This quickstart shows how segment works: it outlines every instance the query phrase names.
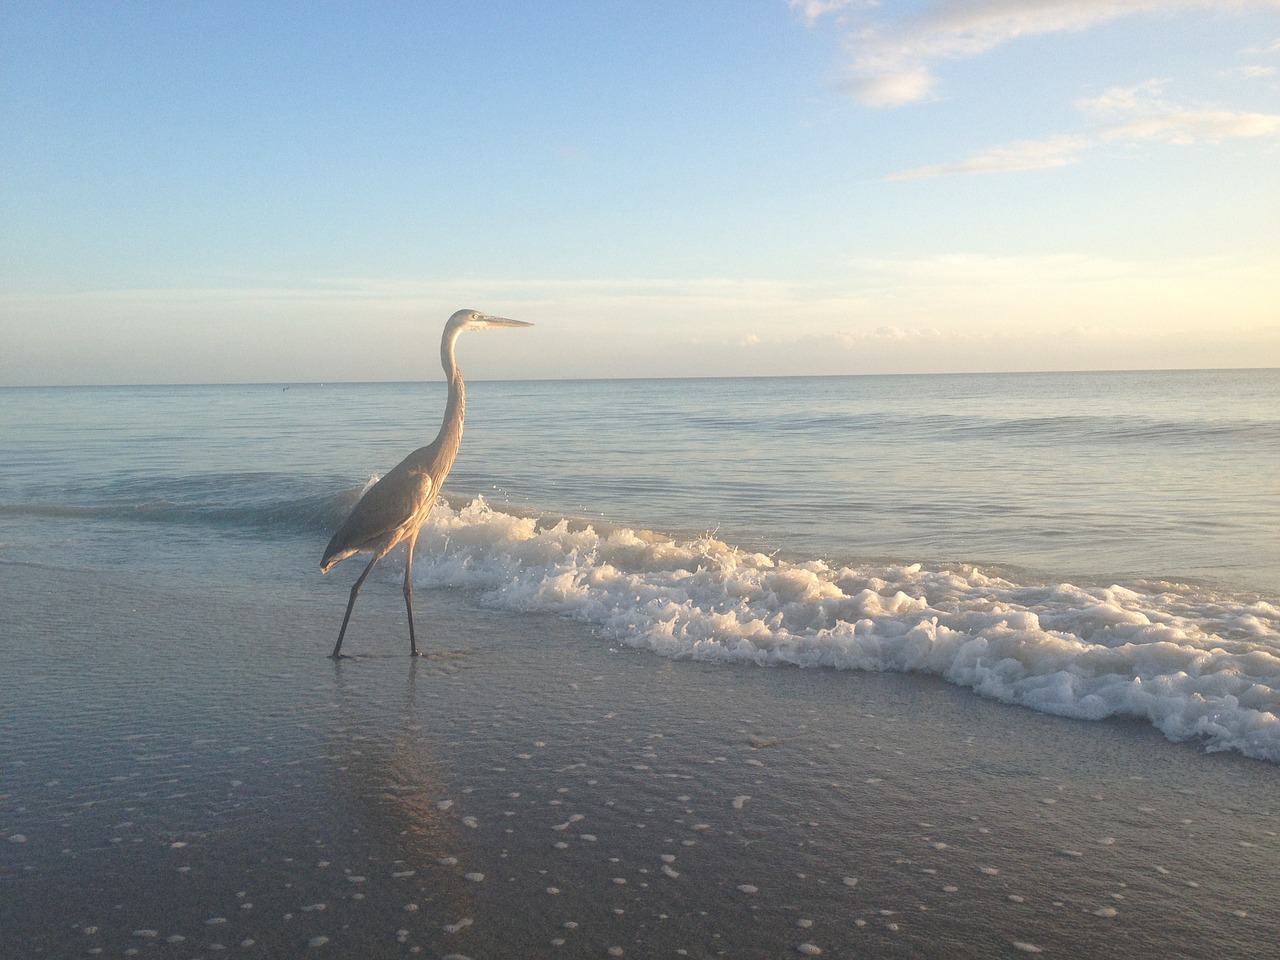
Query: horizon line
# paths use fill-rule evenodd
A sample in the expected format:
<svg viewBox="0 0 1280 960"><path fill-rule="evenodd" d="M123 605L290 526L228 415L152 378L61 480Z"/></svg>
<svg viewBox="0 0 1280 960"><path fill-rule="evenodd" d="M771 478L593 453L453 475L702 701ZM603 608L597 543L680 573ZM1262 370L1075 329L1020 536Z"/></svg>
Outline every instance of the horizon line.
<svg viewBox="0 0 1280 960"><path fill-rule="evenodd" d="M927 377L1012 376L1165 373L1244 372L1280 371L1280 366L1261 366L1251 367L1226 366L1222 367L1174 367L996 370L822 374L711 374L695 376L536 377L468 377L468 383L554 383L632 381L754 380L864 378L883 377ZM71 389L246 386L334 386L445 383L442 378L398 380L262 380L115 382L69 383L1 384L0 389L12 390L29 389Z"/></svg>

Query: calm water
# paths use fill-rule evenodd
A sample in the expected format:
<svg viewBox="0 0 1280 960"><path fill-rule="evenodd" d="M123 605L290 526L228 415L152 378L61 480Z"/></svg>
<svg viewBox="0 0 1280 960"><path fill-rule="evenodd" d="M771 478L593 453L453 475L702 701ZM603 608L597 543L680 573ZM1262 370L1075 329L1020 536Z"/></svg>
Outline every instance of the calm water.
<svg viewBox="0 0 1280 960"><path fill-rule="evenodd" d="M423 586L470 589L484 605L585 619L611 638L673 657L935 673L992 697L1071 717L1139 716L1167 733L1267 759L1280 760L1280 371L839 378L470 383L464 449L446 488L454 509L440 508L420 547L414 575ZM431 383L0 390L0 561L94 568L117 566L165 578L167 556L199 542L209 567L256 579L281 576L279 548L316 563L325 542L366 481L435 435L445 387ZM320 595L342 594L356 571L343 568L313 586Z"/></svg>

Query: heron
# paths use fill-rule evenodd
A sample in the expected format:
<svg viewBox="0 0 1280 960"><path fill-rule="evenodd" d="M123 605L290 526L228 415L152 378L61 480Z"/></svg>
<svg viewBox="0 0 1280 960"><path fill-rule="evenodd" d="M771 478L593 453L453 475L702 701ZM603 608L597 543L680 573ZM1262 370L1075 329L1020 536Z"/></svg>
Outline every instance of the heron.
<svg viewBox="0 0 1280 960"><path fill-rule="evenodd" d="M465 309L455 312L445 324L441 342L441 358L448 385L448 397L440 432L431 443L414 451L368 489L328 543L320 564L322 575L343 560L357 553L373 553L371 561L353 584L337 641L330 657L340 659L342 644L359 590L377 562L403 541L407 548L403 590L408 617L411 656L419 656L414 627L411 581L412 561L417 537L459 452L465 413L465 384L455 358L455 344L462 331L529 326L533 324Z"/></svg>

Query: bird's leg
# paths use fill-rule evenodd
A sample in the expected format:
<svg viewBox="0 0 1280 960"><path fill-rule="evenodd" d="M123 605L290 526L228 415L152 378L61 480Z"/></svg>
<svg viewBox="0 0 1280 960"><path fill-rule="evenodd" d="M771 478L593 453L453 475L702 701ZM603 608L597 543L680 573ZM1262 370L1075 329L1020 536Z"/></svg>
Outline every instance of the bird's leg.
<svg viewBox="0 0 1280 960"><path fill-rule="evenodd" d="M416 538L416 531L408 540L407 544L406 565L404 584L404 596L407 610L411 652L411 656L420 656L417 650L413 616L411 577L413 554Z"/></svg>
<svg viewBox="0 0 1280 960"><path fill-rule="evenodd" d="M382 554L376 554L362 573L355 582L352 588L337 642L330 656L334 659L340 659L340 651L344 637L360 587L371 571L376 562L381 558Z"/></svg>

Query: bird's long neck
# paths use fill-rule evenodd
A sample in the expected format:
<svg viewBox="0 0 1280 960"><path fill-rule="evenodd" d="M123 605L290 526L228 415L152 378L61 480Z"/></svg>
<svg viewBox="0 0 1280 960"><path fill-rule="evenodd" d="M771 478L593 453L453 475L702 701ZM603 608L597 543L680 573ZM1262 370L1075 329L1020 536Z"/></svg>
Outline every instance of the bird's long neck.
<svg viewBox="0 0 1280 960"><path fill-rule="evenodd" d="M459 331L451 331L442 339L441 350L442 365L448 382L448 398L443 421L436 442L451 451L446 461L451 462L460 445L462 435L465 412L465 384L455 358L455 344Z"/></svg>

